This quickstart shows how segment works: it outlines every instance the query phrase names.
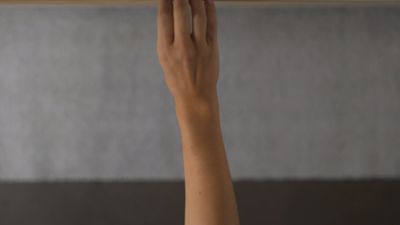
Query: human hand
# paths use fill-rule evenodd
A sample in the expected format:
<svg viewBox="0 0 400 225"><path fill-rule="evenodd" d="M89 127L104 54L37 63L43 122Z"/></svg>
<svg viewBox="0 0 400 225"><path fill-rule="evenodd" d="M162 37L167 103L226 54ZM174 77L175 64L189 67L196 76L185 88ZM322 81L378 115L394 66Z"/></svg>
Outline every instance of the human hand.
<svg viewBox="0 0 400 225"><path fill-rule="evenodd" d="M217 84L219 73L219 55L217 35L217 23L215 3L208 0L158 0L157 34L157 50L160 63L164 72L164 78L167 85L177 104L192 104L198 102L203 102L214 101L217 97ZM190 29L190 22L192 19L192 29ZM191 14L189 8L189 4L191 9Z"/></svg>

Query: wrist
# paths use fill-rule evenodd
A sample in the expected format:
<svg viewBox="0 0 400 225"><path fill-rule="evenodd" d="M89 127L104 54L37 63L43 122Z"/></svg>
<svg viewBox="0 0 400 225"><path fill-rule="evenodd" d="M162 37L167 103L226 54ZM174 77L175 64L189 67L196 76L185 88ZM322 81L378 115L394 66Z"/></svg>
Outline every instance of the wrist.
<svg viewBox="0 0 400 225"><path fill-rule="evenodd" d="M175 98L175 106L178 120L191 121L201 121L214 120L219 118L219 110L218 95L211 95L213 96L198 98Z"/></svg>

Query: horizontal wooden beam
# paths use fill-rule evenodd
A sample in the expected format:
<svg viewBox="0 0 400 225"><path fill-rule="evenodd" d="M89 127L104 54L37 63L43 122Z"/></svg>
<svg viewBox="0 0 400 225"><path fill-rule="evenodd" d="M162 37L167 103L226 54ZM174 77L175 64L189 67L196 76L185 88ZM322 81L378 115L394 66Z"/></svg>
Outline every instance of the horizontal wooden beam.
<svg viewBox="0 0 400 225"><path fill-rule="evenodd" d="M155 4L158 0L0 0L0 4L61 4L84 5L119 5L142 4ZM256 3L279 4L289 4L293 3L296 4L301 3L299 4L326 3L352 4L367 3L388 4L393 4L397 5L400 1L400 0L215 0L216 2L221 3Z"/></svg>

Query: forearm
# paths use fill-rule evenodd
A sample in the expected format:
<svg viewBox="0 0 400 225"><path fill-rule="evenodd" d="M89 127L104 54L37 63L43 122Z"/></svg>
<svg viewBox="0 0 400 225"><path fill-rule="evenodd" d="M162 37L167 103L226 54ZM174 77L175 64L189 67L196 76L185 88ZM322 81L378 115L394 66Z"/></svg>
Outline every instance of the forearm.
<svg viewBox="0 0 400 225"><path fill-rule="evenodd" d="M159 0L157 27L157 50L162 68L163 68L165 81L175 100L177 116L180 129L183 154L185 179L185 225L239 225L239 219L233 187L221 132L216 87L219 75L219 57L217 27L217 17L215 3L211 0ZM188 26L191 21L192 27ZM191 10L187 10L189 6Z"/></svg>
<svg viewBox="0 0 400 225"><path fill-rule="evenodd" d="M176 102L176 107L177 117L181 133L182 149L183 153L185 180L185 225L239 225L239 219L233 186L230 173L220 126L218 98L214 98L206 101L191 101L190 103L180 102Z"/></svg>

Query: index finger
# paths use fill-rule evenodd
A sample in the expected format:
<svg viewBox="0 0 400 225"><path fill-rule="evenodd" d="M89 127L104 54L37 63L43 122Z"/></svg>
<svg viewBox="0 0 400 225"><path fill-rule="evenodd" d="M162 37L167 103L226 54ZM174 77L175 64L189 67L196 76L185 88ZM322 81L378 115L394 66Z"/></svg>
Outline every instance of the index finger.
<svg viewBox="0 0 400 225"><path fill-rule="evenodd" d="M180 43L186 43L190 40L189 23L190 20L188 8L189 6L188 0L174 0L174 1L173 5L174 9L173 13L174 19L175 40Z"/></svg>
<svg viewBox="0 0 400 225"><path fill-rule="evenodd" d="M173 16L173 9L172 0L158 0L158 10L157 23L157 27L158 39L159 43L171 44L173 42L174 38Z"/></svg>
<svg viewBox="0 0 400 225"><path fill-rule="evenodd" d="M206 35L208 43L211 45L216 44L218 40L217 27L217 19L216 8L214 0L206 0L206 5L207 25L207 31Z"/></svg>

